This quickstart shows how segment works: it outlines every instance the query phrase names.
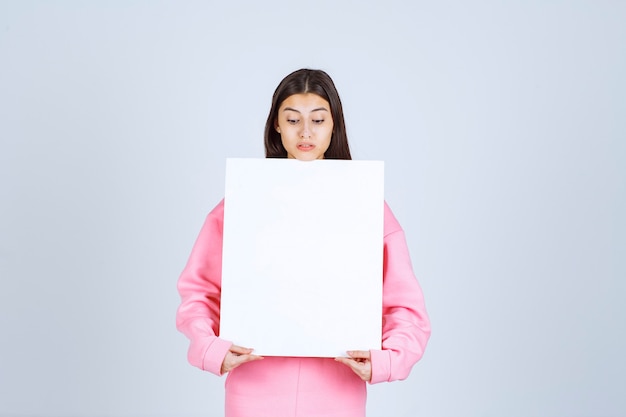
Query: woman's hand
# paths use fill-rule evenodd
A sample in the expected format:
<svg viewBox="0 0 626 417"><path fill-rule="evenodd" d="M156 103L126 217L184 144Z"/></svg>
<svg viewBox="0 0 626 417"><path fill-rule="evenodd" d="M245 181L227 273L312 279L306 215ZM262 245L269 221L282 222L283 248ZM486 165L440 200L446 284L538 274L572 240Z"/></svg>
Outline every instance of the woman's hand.
<svg viewBox="0 0 626 417"><path fill-rule="evenodd" d="M264 359L262 356L254 355L251 354L253 349L241 347L242 346L232 345L226 355L222 363L221 368L221 375L228 372L247 362Z"/></svg>
<svg viewBox="0 0 626 417"><path fill-rule="evenodd" d="M352 369L352 371L364 381L368 382L371 380L372 374L371 356L369 351L347 351L348 357L339 357L335 358L335 360L344 364Z"/></svg>

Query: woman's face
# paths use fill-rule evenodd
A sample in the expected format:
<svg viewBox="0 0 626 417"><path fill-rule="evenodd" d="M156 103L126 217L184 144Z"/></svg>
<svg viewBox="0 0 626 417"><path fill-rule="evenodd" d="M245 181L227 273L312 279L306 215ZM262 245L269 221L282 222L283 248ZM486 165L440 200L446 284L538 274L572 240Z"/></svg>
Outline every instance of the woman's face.
<svg viewBox="0 0 626 417"><path fill-rule="evenodd" d="M295 94L290 96L281 103L275 123L275 129L281 136L282 143L287 152L288 158L302 160L324 159L324 155L330 144L334 124L329 103L321 97L312 93L305 94Z"/></svg>

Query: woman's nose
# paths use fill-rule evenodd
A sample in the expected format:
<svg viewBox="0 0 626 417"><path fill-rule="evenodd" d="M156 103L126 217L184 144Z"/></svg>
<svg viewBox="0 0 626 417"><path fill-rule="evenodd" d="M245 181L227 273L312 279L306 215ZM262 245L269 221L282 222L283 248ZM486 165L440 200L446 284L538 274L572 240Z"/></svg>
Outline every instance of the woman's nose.
<svg viewBox="0 0 626 417"><path fill-rule="evenodd" d="M305 122L301 131L300 136L302 138L310 138L311 136L311 132L310 127L308 122Z"/></svg>

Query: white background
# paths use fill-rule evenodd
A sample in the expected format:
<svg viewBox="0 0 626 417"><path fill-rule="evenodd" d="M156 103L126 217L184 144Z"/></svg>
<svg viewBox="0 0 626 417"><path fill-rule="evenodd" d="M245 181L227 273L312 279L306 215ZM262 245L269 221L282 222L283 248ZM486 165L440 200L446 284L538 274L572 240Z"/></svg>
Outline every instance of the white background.
<svg viewBox="0 0 626 417"><path fill-rule="evenodd" d="M626 4L619 1L471 1L308 2L4 1L0 6L0 416L220 416L223 405L223 380L186 364L187 340L173 328L178 299L175 284L206 214L223 196L225 157L263 157L262 132L274 87L286 74L301 67L323 68L333 77L342 97L354 158L386 161L386 198L404 228L432 321L433 335L424 357L406 381L369 387L368 416L625 416L626 174Z"/></svg>

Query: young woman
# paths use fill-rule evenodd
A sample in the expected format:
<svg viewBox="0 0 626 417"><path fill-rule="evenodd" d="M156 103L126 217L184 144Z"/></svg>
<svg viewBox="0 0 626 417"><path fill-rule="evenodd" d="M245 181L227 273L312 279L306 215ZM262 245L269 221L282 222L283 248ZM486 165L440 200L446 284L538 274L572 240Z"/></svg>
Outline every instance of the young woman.
<svg viewBox="0 0 626 417"><path fill-rule="evenodd" d="M324 358L261 357L253 354L252 349L234 344L219 337L222 242L224 204L223 199L208 215L194 246L188 262L179 279L178 288L182 301L177 313L177 328L190 339L188 357L190 364L218 375L228 374L225 385L226 397L226 417L320 417L365 417L366 382L371 384L407 378L412 367L422 356L430 334L430 327L421 289L414 275L403 231L386 203L384 212L383 311L382 350L348 351L346 357ZM320 70L300 69L285 77L275 91L265 129L266 158L295 158L300 160L329 159L351 159L340 99L333 82L327 74Z"/></svg>

